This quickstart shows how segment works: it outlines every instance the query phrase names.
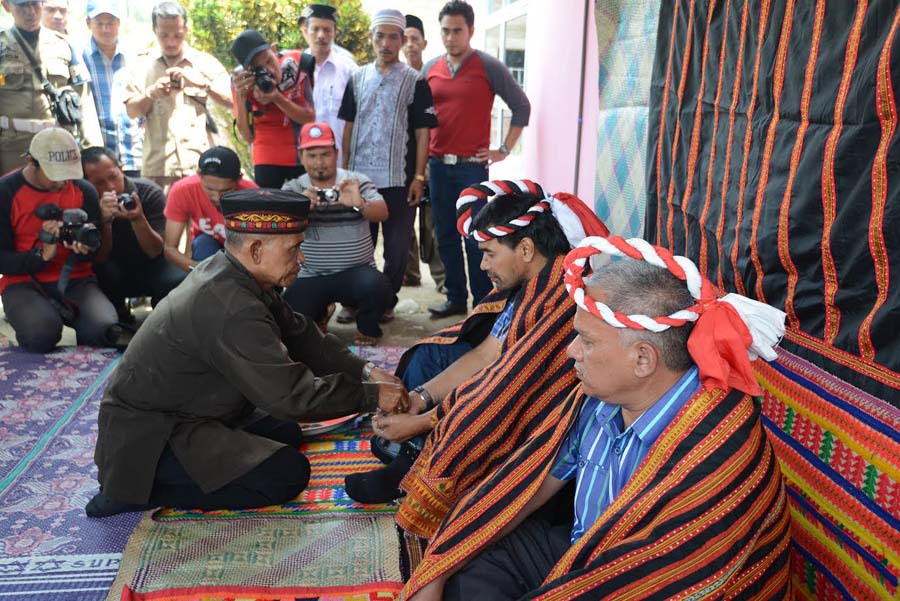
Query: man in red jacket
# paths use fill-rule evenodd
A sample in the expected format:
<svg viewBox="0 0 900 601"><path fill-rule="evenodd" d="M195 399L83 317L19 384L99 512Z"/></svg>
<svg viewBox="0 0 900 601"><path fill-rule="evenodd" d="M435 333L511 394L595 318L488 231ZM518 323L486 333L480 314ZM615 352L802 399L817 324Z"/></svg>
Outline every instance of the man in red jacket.
<svg viewBox="0 0 900 601"><path fill-rule="evenodd" d="M41 130L30 142L27 165L0 178L0 275L0 295L6 316L22 348L35 352L50 352L61 338L63 325L75 327L78 343L94 346L113 346L120 333L116 310L97 285L90 259L94 253L101 257L110 250L101 246L99 202L96 191L83 177L78 144L70 133L60 128Z"/></svg>

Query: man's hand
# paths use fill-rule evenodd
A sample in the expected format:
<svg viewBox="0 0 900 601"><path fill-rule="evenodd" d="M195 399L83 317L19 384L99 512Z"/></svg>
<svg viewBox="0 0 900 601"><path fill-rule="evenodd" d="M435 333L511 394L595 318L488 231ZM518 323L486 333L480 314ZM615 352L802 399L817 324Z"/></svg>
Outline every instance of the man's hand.
<svg viewBox="0 0 900 601"><path fill-rule="evenodd" d="M361 197L359 182L355 177L341 181L337 186L340 192L339 203L350 208L355 208L361 211L364 201Z"/></svg>
<svg viewBox="0 0 900 601"><path fill-rule="evenodd" d="M492 150L487 147L478 150L475 156L482 163L489 165L503 160L508 156L498 150Z"/></svg>
<svg viewBox="0 0 900 601"><path fill-rule="evenodd" d="M87 255L92 253L95 251L90 248L82 243L78 242L69 243L64 241L63 246L75 254L82 255Z"/></svg>
<svg viewBox="0 0 900 601"><path fill-rule="evenodd" d="M421 428L418 427L419 417L408 413L390 415L376 414L372 420L374 431L380 436L390 441L399 443L404 442L422 433Z"/></svg>
<svg viewBox="0 0 900 601"><path fill-rule="evenodd" d="M405 387L401 384L385 381L369 380L378 386L378 401L379 411L385 414L405 413L409 407L409 397Z"/></svg>
<svg viewBox="0 0 900 601"><path fill-rule="evenodd" d="M171 83L171 79L167 74L157 80L154 84L147 89L146 95L153 100L158 100L164 97L168 97L175 91Z"/></svg>
<svg viewBox="0 0 900 601"><path fill-rule="evenodd" d="M245 102L250 92L254 88L255 82L255 78L251 72L247 70L242 70L237 72L233 72L233 83L237 100L242 103Z"/></svg>
<svg viewBox="0 0 900 601"><path fill-rule="evenodd" d="M402 380L396 376L379 367L375 367L370 371L369 381L374 382L386 382L398 385L403 386Z"/></svg>
<svg viewBox="0 0 900 601"><path fill-rule="evenodd" d="M130 196L133 200L135 204L135 208L131 210L126 210L120 205L118 205L121 212L122 216L132 222L136 221L144 217L142 205L140 198L136 192L132 192Z"/></svg>
<svg viewBox="0 0 900 601"><path fill-rule="evenodd" d="M317 190L312 187L306 189L302 194L310 200L310 210L324 203L320 201Z"/></svg>
<svg viewBox="0 0 900 601"><path fill-rule="evenodd" d="M428 584L418 591L411 597L409 597L408 601L440 601L443 597L443 592L447 578L446 576L439 576L438 578Z"/></svg>
<svg viewBox="0 0 900 601"><path fill-rule="evenodd" d="M117 198L115 191L105 191L100 198L101 220L103 224L110 223L117 218L124 217L125 212L119 204Z"/></svg>
<svg viewBox="0 0 900 601"><path fill-rule="evenodd" d="M409 207L417 207L421 202L424 195L424 182L420 180L416 179L409 185L408 202Z"/></svg>
<svg viewBox="0 0 900 601"><path fill-rule="evenodd" d="M171 67L166 70L167 75L175 81L181 83L178 87L182 89L186 87L205 88L210 84L209 80L199 71L192 67Z"/></svg>
<svg viewBox="0 0 900 601"><path fill-rule="evenodd" d="M42 230L51 235L54 239L58 239L60 229L63 225L61 221L47 220L42 222ZM45 261L51 261L56 255L58 251L58 244L42 242L42 259Z"/></svg>

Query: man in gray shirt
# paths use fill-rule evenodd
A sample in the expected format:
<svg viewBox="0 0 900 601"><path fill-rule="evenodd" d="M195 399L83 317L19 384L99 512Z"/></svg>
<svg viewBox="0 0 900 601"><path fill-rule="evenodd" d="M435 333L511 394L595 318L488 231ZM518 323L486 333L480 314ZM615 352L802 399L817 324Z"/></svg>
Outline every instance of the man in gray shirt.
<svg viewBox="0 0 900 601"><path fill-rule="evenodd" d="M385 221L389 214L383 198L369 178L361 174L337 168L338 155L333 130L326 123L314 122L303 125L300 138L301 160L307 173L284 184L283 189L301 193L311 199L310 222L302 248L305 258L297 279L284 291L284 297L294 310L318 322L327 321L330 303L338 302L356 307L356 322L359 332L353 344L375 345L382 335L379 320L385 310L394 304L395 298L387 277L376 268L369 224Z"/></svg>

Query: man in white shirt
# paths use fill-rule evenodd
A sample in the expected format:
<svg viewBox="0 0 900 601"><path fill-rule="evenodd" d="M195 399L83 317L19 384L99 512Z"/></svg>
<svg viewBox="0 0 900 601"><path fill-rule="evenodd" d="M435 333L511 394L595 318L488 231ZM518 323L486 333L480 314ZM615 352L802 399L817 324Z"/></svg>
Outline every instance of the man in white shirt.
<svg viewBox="0 0 900 601"><path fill-rule="evenodd" d="M335 134L338 153L338 165L342 164L342 141L344 122L338 118L338 113L347 83L357 64L350 53L334 44L337 25L336 8L320 4L311 4L303 10L298 21L308 45L308 52L316 58L313 93L317 121L327 123Z"/></svg>

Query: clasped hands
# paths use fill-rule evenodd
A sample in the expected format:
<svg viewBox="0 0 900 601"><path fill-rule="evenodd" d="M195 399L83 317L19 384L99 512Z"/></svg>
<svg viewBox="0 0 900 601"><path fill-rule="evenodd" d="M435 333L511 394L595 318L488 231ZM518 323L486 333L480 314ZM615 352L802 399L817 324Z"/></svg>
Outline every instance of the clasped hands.
<svg viewBox="0 0 900 601"><path fill-rule="evenodd" d="M373 415L372 422L375 434L393 442L404 442L421 433L421 428L416 425L415 417L425 409L425 403L419 394L408 392L399 378L376 367L372 372L369 383L378 386L378 411Z"/></svg>

